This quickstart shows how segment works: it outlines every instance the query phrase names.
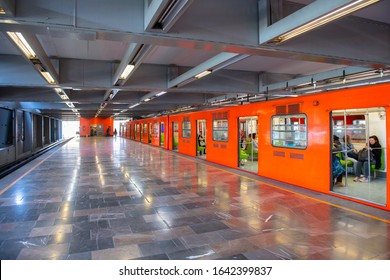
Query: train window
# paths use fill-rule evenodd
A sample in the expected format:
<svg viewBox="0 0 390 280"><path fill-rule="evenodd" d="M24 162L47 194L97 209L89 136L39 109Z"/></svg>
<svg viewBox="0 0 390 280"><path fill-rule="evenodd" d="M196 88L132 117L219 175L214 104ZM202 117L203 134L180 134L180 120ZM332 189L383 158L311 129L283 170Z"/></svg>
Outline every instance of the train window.
<svg viewBox="0 0 390 280"><path fill-rule="evenodd" d="M272 145L278 147L284 147L301 149L305 149L307 146L307 119L306 115L302 114L297 114L293 115L277 115L272 117Z"/></svg>
<svg viewBox="0 0 390 280"><path fill-rule="evenodd" d="M189 121L183 121L182 124L182 137L185 138L190 138L191 136L191 122Z"/></svg>
<svg viewBox="0 0 390 280"><path fill-rule="evenodd" d="M213 139L214 141L218 141L227 142L228 140L228 120L226 119L216 119L218 120L213 120Z"/></svg>

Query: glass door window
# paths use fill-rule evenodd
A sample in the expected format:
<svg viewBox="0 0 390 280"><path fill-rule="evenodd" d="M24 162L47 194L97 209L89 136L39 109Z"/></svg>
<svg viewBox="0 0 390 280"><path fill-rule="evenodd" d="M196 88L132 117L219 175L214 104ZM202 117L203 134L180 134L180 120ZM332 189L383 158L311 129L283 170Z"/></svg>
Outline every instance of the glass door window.
<svg viewBox="0 0 390 280"><path fill-rule="evenodd" d="M165 132L164 126L164 122L161 122L160 125L160 146L164 146L165 140L165 135L164 130Z"/></svg>
<svg viewBox="0 0 390 280"><path fill-rule="evenodd" d="M174 151L178 151L179 141L179 127L178 122L173 122L172 125L172 130L173 128L172 135L172 148Z"/></svg>
<svg viewBox="0 0 390 280"><path fill-rule="evenodd" d="M197 138L196 142L197 154L198 157L206 158L206 142L207 144L206 137L206 120L197 120Z"/></svg>
<svg viewBox="0 0 390 280"><path fill-rule="evenodd" d="M331 173L331 191L339 194L382 205L386 205L387 186L386 141L386 127L385 108L381 107L374 108L353 109L332 111L331 114L332 147L336 147L335 142L339 142L339 149L332 149L331 157L332 161L337 160L341 163L343 172L335 178Z"/></svg>
<svg viewBox="0 0 390 280"><path fill-rule="evenodd" d="M255 173L259 172L258 171L258 136L258 118L255 116L250 116L246 117L240 117L238 121L238 130L239 134L238 149L238 166L242 169Z"/></svg>

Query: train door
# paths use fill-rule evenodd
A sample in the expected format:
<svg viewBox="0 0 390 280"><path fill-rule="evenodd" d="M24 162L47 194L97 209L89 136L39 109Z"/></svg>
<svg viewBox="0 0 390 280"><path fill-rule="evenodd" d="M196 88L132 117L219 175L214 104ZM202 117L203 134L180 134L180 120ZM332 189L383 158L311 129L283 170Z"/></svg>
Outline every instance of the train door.
<svg viewBox="0 0 390 280"><path fill-rule="evenodd" d="M141 136L140 135L141 133L140 128L140 124L138 123L136 124L135 125L135 132L134 139L137 140L141 140ZM139 139L136 138L139 137Z"/></svg>
<svg viewBox="0 0 390 280"><path fill-rule="evenodd" d="M376 107L374 108L353 109L332 111L331 114L332 148L331 158L332 165L331 184L330 191L346 196L382 205L386 205L387 189L387 168L386 157L387 151L386 147L387 143L386 118L386 110L382 107ZM336 172L341 163L340 173Z"/></svg>
<svg viewBox="0 0 390 280"><path fill-rule="evenodd" d="M178 122L172 122L172 150L174 151L178 151L179 135L179 133Z"/></svg>
<svg viewBox="0 0 390 280"><path fill-rule="evenodd" d="M143 136L142 136L146 143L148 143L149 139L148 134L148 125L149 124L145 123L143 125Z"/></svg>
<svg viewBox="0 0 390 280"><path fill-rule="evenodd" d="M257 140L258 126L258 116L249 116L247 117L240 117L238 123L238 130L239 134L238 139L238 167L249 171L254 173L258 173L258 144Z"/></svg>
<svg viewBox="0 0 390 280"><path fill-rule="evenodd" d="M161 122L160 125L160 146L163 147L165 142L165 136L164 129L165 131L164 122Z"/></svg>
<svg viewBox="0 0 390 280"><path fill-rule="evenodd" d="M196 144L197 153L196 151L197 157L207 158L206 157L206 142L207 144L206 137L206 120L197 120L197 126L196 124L197 130L196 136L197 138L197 142L196 140L197 146Z"/></svg>
<svg viewBox="0 0 390 280"><path fill-rule="evenodd" d="M149 123L148 128L149 132L148 130L148 143L151 144L152 142L153 125L152 123L151 123Z"/></svg>

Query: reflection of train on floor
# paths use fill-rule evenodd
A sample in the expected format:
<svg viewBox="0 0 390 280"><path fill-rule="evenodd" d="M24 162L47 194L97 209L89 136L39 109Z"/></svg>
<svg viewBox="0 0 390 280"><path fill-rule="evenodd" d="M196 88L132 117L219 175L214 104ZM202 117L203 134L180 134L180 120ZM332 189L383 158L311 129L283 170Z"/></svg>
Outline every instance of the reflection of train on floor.
<svg viewBox="0 0 390 280"><path fill-rule="evenodd" d="M390 190L387 178L387 148L390 138L386 133L389 129L390 84L386 84L347 89L318 94L274 100L238 106L226 107L203 111L184 113L131 121L120 125L120 136L178 152L185 155L201 157L208 161L230 167L244 169L262 176L316 191L341 197L390 211ZM382 146L382 162L380 170L371 170L373 179L368 184L354 183L349 179L355 175L346 165L345 187L333 187L331 175L331 157L332 133L341 137L348 134L357 148L368 142L369 135L377 135ZM247 136L257 134L257 151L254 147L254 142ZM206 145L200 148L198 136L204 138Z"/></svg>

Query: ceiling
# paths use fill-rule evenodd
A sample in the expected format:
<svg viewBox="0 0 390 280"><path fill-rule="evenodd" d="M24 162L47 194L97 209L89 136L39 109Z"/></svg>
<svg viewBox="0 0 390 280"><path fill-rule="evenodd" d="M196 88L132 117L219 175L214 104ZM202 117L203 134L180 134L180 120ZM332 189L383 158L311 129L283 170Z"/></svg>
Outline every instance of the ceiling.
<svg viewBox="0 0 390 280"><path fill-rule="evenodd" d="M390 49L390 0L382 0L342 18L283 42L277 42L267 39L305 21L310 17L318 17L332 9L331 5L342 5L352 0L290 0L274 0L267 6L266 0L109 0L0 0L0 106L28 110L63 120L76 120L80 117L89 118L95 117L123 119L144 117L190 110L196 110L236 103L258 102L288 96L294 96L345 87L389 81ZM7 32L21 32L39 59L28 59L10 38ZM128 64L135 65L128 78L121 79L121 74ZM55 80L50 83L43 78L41 71L48 71ZM198 79L193 77L206 70L211 70L211 74ZM161 92L167 92L159 97L155 95Z"/></svg>

